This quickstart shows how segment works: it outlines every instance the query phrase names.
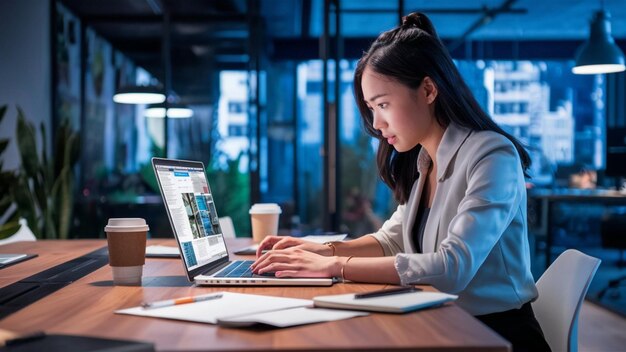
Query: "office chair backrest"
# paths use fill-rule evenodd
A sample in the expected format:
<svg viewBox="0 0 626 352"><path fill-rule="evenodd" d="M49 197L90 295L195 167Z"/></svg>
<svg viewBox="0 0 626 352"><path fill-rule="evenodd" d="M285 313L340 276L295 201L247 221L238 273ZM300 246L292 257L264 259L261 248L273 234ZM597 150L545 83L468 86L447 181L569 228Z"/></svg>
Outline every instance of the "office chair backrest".
<svg viewBox="0 0 626 352"><path fill-rule="evenodd" d="M564 252L554 261L537 282L537 288L539 292L538 298L532 305L536 317L543 331L549 345L554 352L560 352L564 351L573 352L577 351L578 343L578 315L583 301L591 281L601 261L576 250L570 249Z"/></svg>
<svg viewBox="0 0 626 352"><path fill-rule="evenodd" d="M220 217L219 219L220 227L221 227L224 238L235 238L236 234L233 222L231 218L232 217L225 216L227 217Z"/></svg>

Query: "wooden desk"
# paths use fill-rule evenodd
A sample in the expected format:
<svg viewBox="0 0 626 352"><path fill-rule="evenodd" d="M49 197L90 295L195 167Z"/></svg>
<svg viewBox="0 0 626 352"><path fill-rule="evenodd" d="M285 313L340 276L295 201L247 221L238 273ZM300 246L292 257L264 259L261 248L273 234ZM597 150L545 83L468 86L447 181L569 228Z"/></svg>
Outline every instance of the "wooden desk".
<svg viewBox="0 0 626 352"><path fill-rule="evenodd" d="M76 334L147 341L155 344L157 350L324 350L425 350L452 351L456 350L509 351L510 344L453 303L445 307L406 314L372 314L366 317L280 329L227 329L213 325L113 314L115 310L139 305L142 301L152 301L224 290L236 292L273 295L298 298L311 298L317 295L367 291L384 287L384 285L362 284L337 284L331 287L231 287L213 288L195 287L188 283L183 274L182 263L177 259L154 259L146 258L142 287L113 286L110 266L105 266L1 320L0 328L24 333L39 330L54 333ZM104 240L77 240L73 241L46 241L14 243L0 247L0 253L14 253L25 252L40 254L37 258L0 270L0 286L5 286L48 268L105 246ZM249 245L249 240L237 239L228 241L230 251ZM150 240L149 244L175 245L173 240Z"/></svg>

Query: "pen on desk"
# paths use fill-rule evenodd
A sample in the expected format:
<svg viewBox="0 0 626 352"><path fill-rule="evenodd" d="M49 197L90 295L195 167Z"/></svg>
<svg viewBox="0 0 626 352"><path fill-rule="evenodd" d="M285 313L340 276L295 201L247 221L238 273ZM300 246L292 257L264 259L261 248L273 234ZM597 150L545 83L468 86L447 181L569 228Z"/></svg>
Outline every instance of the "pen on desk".
<svg viewBox="0 0 626 352"><path fill-rule="evenodd" d="M422 291L422 289L411 286L407 287L404 287L388 289L379 290L365 293L355 294L354 297L356 299L371 298L383 296L399 294L406 293Z"/></svg>
<svg viewBox="0 0 626 352"><path fill-rule="evenodd" d="M166 300L153 302L147 303L149 302L142 303L142 308L147 309L151 309L164 307L177 305L198 302L217 299L221 298L223 294L208 294L204 295L185 297L176 299Z"/></svg>

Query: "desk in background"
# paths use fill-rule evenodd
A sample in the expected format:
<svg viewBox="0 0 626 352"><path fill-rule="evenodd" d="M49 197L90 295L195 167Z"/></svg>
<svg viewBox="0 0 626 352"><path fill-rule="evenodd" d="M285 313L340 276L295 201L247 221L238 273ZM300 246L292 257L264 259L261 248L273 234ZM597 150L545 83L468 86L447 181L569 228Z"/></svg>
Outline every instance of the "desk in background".
<svg viewBox="0 0 626 352"><path fill-rule="evenodd" d="M142 287L113 286L110 267L106 265L1 320L0 328L24 333L39 330L56 333L97 336L108 338L141 340L154 343L157 350L342 350L372 349L377 350L444 350L509 351L510 344L455 304L450 304L440 308L399 315L374 313L366 317L280 329L228 329L213 325L113 314L118 309L136 306L143 302L226 290L234 292L270 295L309 299L318 295L358 292L380 289L383 285L348 283L325 287L196 287L187 282L180 260L147 258ZM107 245L104 240L78 240L74 241L53 241L23 242L0 246L0 253L38 253L37 258L0 270L0 287L4 287L48 268L94 251ZM227 244L231 252L250 244L250 239L231 239ZM174 245L174 240L149 240L150 245Z"/></svg>
<svg viewBox="0 0 626 352"><path fill-rule="evenodd" d="M626 194L617 191L601 190L559 189L555 190L540 189L529 191L528 196L529 200L535 199L539 201L541 206L540 219L542 226L542 231L545 235L545 268L547 269L552 262L552 249L554 242L555 236L553 232L554 228L554 216L553 211L556 203L598 204L605 205L626 205Z"/></svg>

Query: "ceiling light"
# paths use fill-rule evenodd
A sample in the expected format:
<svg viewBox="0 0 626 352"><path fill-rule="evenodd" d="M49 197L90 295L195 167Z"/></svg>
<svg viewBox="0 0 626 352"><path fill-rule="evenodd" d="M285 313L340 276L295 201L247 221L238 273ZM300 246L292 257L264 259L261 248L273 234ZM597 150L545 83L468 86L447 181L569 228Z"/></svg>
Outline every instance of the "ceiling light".
<svg viewBox="0 0 626 352"><path fill-rule="evenodd" d="M595 74L621 72L626 70L624 54L616 44L611 34L610 15L606 12L601 10L596 12L590 26L590 35L588 40L579 47L576 54L576 62L571 71L575 74Z"/></svg>
<svg viewBox="0 0 626 352"><path fill-rule="evenodd" d="M162 88L155 86L128 86L119 88L113 98L114 102L125 104L153 104L165 102L165 96Z"/></svg>
<svg viewBox="0 0 626 352"><path fill-rule="evenodd" d="M189 118L193 116L193 110L183 105L177 104L168 104L167 115L168 118ZM163 104L156 104L148 107L145 111L144 116L150 118L164 118L166 113L165 112L166 110Z"/></svg>

